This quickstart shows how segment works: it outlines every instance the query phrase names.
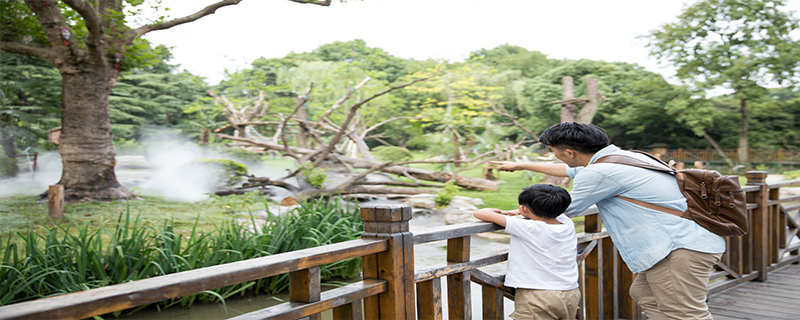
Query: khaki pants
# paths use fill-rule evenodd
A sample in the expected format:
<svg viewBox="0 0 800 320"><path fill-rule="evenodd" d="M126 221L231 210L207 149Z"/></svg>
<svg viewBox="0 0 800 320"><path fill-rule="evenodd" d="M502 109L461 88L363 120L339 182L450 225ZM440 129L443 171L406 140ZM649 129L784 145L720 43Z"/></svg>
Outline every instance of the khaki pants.
<svg viewBox="0 0 800 320"><path fill-rule="evenodd" d="M518 288L515 293L515 311L509 316L515 320L524 319L562 319L575 320L579 305L581 294L579 288L568 290L540 290L526 289Z"/></svg>
<svg viewBox="0 0 800 320"><path fill-rule="evenodd" d="M706 302L708 291L708 282L711 270L714 264L719 261L722 254L714 254L704 253L683 249L678 249L673 251L665 258L649 269L638 273L630 288L630 295L646 313L649 319L653 320L674 319L712 319Z"/></svg>

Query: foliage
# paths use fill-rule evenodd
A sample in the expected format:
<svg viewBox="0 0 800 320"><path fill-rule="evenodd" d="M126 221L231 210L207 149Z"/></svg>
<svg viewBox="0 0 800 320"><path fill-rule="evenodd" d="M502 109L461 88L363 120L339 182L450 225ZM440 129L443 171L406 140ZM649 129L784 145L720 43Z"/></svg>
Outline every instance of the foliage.
<svg viewBox="0 0 800 320"><path fill-rule="evenodd" d="M677 68L677 76L701 89L712 89L721 87L733 92L733 96L739 101L741 124L739 128L739 161L746 164L749 145L749 131L748 102L762 97L767 91L767 85L793 83L797 81L796 75L800 69L800 42L793 39L791 33L800 28L800 21L789 12L782 11L783 0L704 0L687 7L675 23L669 23L647 35L651 55L668 62Z"/></svg>
<svg viewBox="0 0 800 320"><path fill-rule="evenodd" d="M303 203L292 213L277 215L267 211L269 223L259 224L251 214L249 223L243 225L230 218L210 232L199 231L199 215L189 234L178 233L173 219L166 219L159 223L145 220L140 216L132 217L129 210L118 218L116 222L102 220L100 229L88 223L81 225L73 224L23 232L0 239L3 257L0 273L0 305L90 289L167 274L266 256L344 241L357 239L363 231L357 207L345 205L338 201L317 200ZM288 274L243 283L161 302L162 308L177 305L188 306L195 302L223 300L234 295L249 292L277 293L288 288ZM355 277L360 269L360 262L357 258L321 266L322 279Z"/></svg>
<svg viewBox="0 0 800 320"><path fill-rule="evenodd" d="M378 146L371 150L372 154L377 158L383 161L387 161L398 162L407 161L413 158L413 154L407 149L402 147L388 146Z"/></svg>
<svg viewBox="0 0 800 320"><path fill-rule="evenodd" d="M791 38L790 33L800 27L800 22L789 13L781 10L784 5L783 0L704 0L695 3L685 9L676 22L666 24L660 29L651 31L647 37L650 41L648 45L652 55L665 60L677 68L677 74L680 78L689 80L698 87L707 88L722 86L735 91L738 99L748 99L760 96L764 93L764 87L771 82L781 83L792 79L800 69L800 44Z"/></svg>
<svg viewBox="0 0 800 320"><path fill-rule="evenodd" d="M436 193L434 197L434 201L438 207L445 207L450 204L454 197L457 193L459 188L451 181L446 184L441 192Z"/></svg>
<svg viewBox="0 0 800 320"><path fill-rule="evenodd" d="M789 171L785 171L781 174L788 180L792 180L800 178L800 170L791 170Z"/></svg>
<svg viewBox="0 0 800 320"><path fill-rule="evenodd" d="M407 73L405 69L407 60L390 55L384 49L367 47L364 40L358 39L346 42L336 41L331 43L322 45L309 53L293 55L288 56L308 61L335 61L344 62L350 64L368 72L371 77L391 83Z"/></svg>
<svg viewBox="0 0 800 320"><path fill-rule="evenodd" d="M234 194L226 196L220 196L213 194L209 194L209 200L212 205L222 208L224 208L224 212L229 214L239 212L249 212L253 210L258 206L264 204L267 198L261 191L252 191L240 195Z"/></svg>
<svg viewBox="0 0 800 320"><path fill-rule="evenodd" d="M223 181L228 186L232 186L241 181L242 177L247 175L248 169L246 166L236 161L227 159L199 159L189 163L189 166L198 165L210 167L216 169L219 181ZM184 170L192 170L188 168L184 168Z"/></svg>
<svg viewBox="0 0 800 320"><path fill-rule="evenodd" d="M313 167L313 163L309 161L302 165L299 169L305 178L308 183L315 188L322 189L325 182L327 178L327 170L320 168Z"/></svg>
<svg viewBox="0 0 800 320"><path fill-rule="evenodd" d="M60 125L60 84L61 78L56 69L49 66L37 58L0 51L0 130L3 134L4 139L13 139L14 143L20 146L36 146L45 142L47 131ZM4 146L8 143L4 141Z"/></svg>
<svg viewBox="0 0 800 320"><path fill-rule="evenodd" d="M146 71L132 71L123 74L111 92L110 103L110 117L115 138L128 139L139 136L137 129L144 125L162 125L171 126L193 120L184 113L183 109L205 96L206 86L200 77L184 72L174 74L169 72L157 73Z"/></svg>

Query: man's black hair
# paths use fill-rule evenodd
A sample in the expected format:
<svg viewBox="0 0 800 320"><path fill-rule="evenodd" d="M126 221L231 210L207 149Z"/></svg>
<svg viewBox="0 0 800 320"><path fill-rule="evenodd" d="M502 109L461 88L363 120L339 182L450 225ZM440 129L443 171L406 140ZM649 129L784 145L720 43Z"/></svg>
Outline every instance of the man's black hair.
<svg viewBox="0 0 800 320"><path fill-rule="evenodd" d="M539 141L548 146L561 148L568 147L584 153L595 153L609 145L609 139L607 134L601 127L591 124L585 124L574 122L566 122L551 126L544 131L539 137Z"/></svg>
<svg viewBox="0 0 800 320"><path fill-rule="evenodd" d="M536 184L524 188L518 197L518 203L527 207L535 215L542 218L551 219L557 217L565 211L571 202L571 198L568 192L564 189L557 186L546 184Z"/></svg>

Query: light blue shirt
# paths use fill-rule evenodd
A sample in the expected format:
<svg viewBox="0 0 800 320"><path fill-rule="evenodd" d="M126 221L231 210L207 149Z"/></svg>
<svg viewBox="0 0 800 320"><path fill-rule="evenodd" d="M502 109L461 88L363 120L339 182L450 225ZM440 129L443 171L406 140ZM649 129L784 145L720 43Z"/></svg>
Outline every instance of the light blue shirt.
<svg viewBox="0 0 800 320"><path fill-rule="evenodd" d="M648 269L664 258L673 250L682 248L705 253L723 253L726 247L724 238L709 231L693 221L666 213L645 208L615 197L619 195L683 211L687 209L686 199L681 192L673 175L667 173L626 165L610 163L593 163L599 158L613 153L631 156L658 165L657 162L644 155L622 150L612 144L595 153L586 167L569 167L566 172L574 181L571 193L572 202L566 212L569 216L577 214L596 204L605 227L623 259L634 274Z"/></svg>

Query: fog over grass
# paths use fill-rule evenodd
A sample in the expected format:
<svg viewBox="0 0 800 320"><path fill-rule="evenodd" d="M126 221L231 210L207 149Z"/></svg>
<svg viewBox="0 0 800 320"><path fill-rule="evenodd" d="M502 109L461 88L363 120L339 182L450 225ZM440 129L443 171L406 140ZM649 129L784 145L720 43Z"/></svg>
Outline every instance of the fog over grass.
<svg viewBox="0 0 800 320"><path fill-rule="evenodd" d="M283 167L261 163L254 163L201 146L176 132L164 129L148 129L140 141L141 151L132 151L118 150L116 172L119 183L141 196L157 196L167 200L193 202L206 199L222 185L216 171L210 166L193 164L201 159L228 159L240 162L247 166L250 174L261 177L279 178L287 173ZM49 186L58 182L62 171L61 157L56 151L39 154L36 173L31 171L32 162L20 164L21 172L14 178L0 179L0 197L41 195Z"/></svg>

